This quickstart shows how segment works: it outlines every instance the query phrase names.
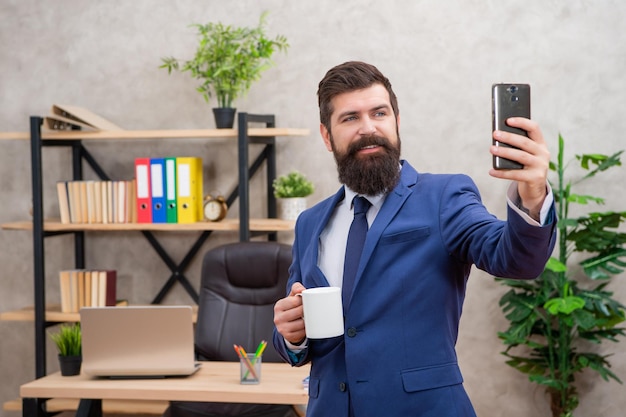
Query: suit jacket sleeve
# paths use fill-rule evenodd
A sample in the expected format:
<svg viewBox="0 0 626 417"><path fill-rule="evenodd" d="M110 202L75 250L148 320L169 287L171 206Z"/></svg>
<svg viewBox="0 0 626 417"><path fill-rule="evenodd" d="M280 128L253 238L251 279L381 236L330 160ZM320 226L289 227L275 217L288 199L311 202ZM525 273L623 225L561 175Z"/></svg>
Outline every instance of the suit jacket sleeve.
<svg viewBox="0 0 626 417"><path fill-rule="evenodd" d="M479 192L472 180L464 175L457 175L450 178L441 195L441 228L442 238L452 254L464 262L474 264L479 268L495 276L520 279L532 279L540 275L552 252L556 238L554 202L545 225L539 226L531 225L507 205L507 222L501 222L488 213L481 201Z"/></svg>

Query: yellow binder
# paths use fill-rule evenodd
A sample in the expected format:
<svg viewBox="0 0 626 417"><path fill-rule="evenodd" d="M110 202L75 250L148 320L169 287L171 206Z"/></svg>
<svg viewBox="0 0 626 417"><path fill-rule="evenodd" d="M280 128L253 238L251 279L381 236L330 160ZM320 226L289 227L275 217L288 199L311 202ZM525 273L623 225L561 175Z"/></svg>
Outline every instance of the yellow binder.
<svg viewBox="0 0 626 417"><path fill-rule="evenodd" d="M203 185L202 160L198 157L176 157L176 163L177 185L177 210L178 223L194 223L202 219L202 201Z"/></svg>

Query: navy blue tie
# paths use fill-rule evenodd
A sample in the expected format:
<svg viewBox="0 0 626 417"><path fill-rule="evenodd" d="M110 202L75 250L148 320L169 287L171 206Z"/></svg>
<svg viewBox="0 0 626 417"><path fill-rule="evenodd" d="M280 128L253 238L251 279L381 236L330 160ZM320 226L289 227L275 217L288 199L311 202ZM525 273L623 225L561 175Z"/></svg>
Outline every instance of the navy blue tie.
<svg viewBox="0 0 626 417"><path fill-rule="evenodd" d="M368 228L366 214L371 204L365 197L357 196L353 199L354 211L354 218L350 228L348 236L345 256L343 282L342 287L342 301L345 313L350 303L356 275Z"/></svg>

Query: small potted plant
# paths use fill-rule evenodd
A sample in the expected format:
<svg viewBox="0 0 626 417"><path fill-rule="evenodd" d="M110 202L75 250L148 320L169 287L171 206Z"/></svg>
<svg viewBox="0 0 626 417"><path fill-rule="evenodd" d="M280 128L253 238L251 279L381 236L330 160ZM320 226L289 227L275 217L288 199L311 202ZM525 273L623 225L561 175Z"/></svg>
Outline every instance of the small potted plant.
<svg viewBox="0 0 626 417"><path fill-rule="evenodd" d="M49 333L51 339L56 345L58 352L61 374L65 376L79 375L82 361L82 341L80 323L62 324L57 333Z"/></svg>
<svg viewBox="0 0 626 417"><path fill-rule="evenodd" d="M181 61L173 57L162 58L162 64L159 68L166 68L170 74L174 70L190 73L192 77L200 81L197 91L201 93L207 102L214 94L217 99L218 107L214 109L217 128L232 128L236 109L233 106L234 100L243 95L250 89L252 82L259 80L263 71L267 69L274 63L270 60L276 50L285 51L289 46L284 36L278 35L272 39L265 34L265 19L268 12L264 12L261 16L258 26L253 28L243 27L235 27L220 23L196 24L190 25L197 29L199 40L195 55L191 60ZM224 121L219 117L223 113L227 113Z"/></svg>
<svg viewBox="0 0 626 417"><path fill-rule="evenodd" d="M285 175L280 176L273 181L274 196L280 201L280 218L287 220L295 220L301 212L306 209L306 197L314 192L314 186L303 174L296 171L293 171Z"/></svg>

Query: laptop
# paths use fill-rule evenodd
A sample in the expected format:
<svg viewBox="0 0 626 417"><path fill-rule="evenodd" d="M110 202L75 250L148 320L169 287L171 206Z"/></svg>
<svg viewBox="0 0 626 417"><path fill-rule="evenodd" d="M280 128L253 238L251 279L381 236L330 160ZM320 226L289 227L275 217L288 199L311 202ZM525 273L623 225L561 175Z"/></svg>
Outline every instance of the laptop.
<svg viewBox="0 0 626 417"><path fill-rule="evenodd" d="M80 311L82 334L82 370L87 374L100 377L152 378L190 375L199 369L199 364L195 361L194 344L194 330L191 306L152 306L104 307L84 307Z"/></svg>

